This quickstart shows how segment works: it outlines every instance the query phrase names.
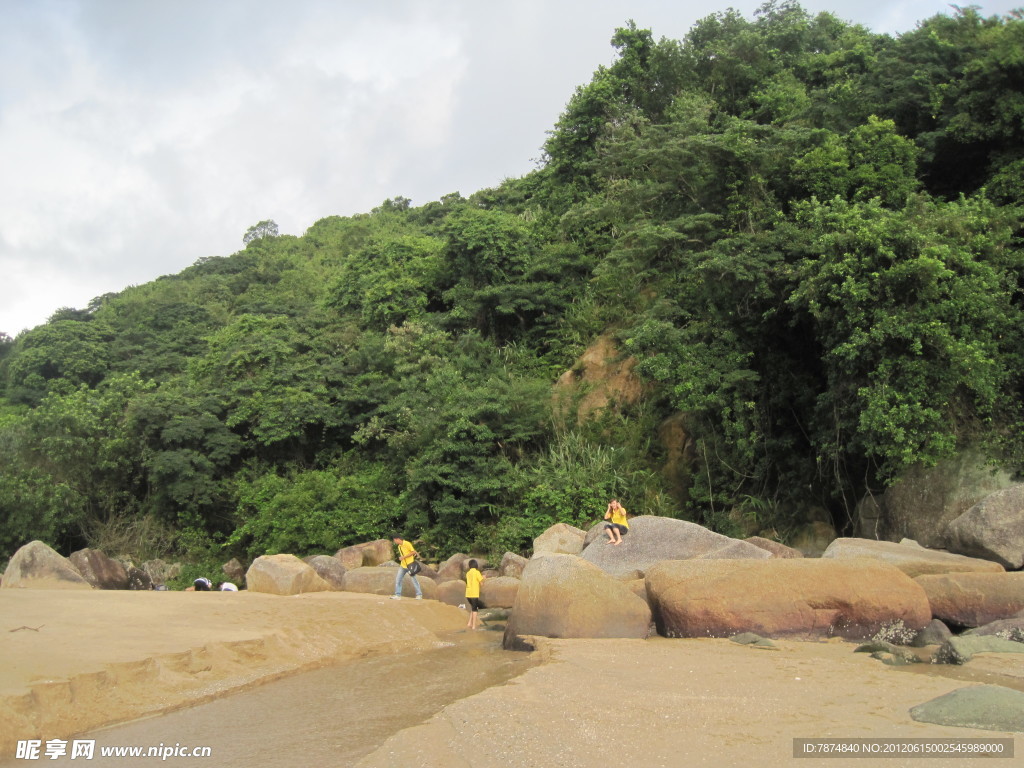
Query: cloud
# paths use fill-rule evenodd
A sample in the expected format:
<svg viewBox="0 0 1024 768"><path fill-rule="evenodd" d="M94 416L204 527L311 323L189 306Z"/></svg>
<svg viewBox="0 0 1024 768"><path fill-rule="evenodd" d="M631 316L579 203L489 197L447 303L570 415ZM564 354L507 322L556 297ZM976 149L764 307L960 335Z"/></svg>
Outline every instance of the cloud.
<svg viewBox="0 0 1024 768"><path fill-rule="evenodd" d="M320 217L367 212L388 197L406 196L418 205L455 191L467 194L531 170L546 136L576 88L613 57L610 35L631 18L660 37L682 38L696 19L717 9L684 10L662 0L521 0L514 5L450 0L365 3L354 0L309 0L285 5L275 0L61 0L0 0L0 168L0 264L7 298L0 305L0 329L12 334L40 323L61 306L85 307L92 298L179 271L203 256L232 254L248 226L271 217L285 234L301 234ZM839 6L835 14L881 31L894 31L949 8L943 2L869 2ZM749 17L760 3L730 3Z"/></svg>

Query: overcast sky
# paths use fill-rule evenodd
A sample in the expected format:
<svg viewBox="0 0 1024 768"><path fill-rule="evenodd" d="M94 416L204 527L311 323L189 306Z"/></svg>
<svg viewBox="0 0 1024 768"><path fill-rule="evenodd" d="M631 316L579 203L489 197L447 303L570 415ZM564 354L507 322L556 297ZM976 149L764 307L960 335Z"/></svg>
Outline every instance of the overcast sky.
<svg viewBox="0 0 1024 768"><path fill-rule="evenodd" d="M405 196L418 206L454 191L466 195L531 171L546 137L577 86L588 82L595 68L613 62L610 36L631 18L659 38L681 39L697 19L732 6L751 18L758 2L686 2L635 0L424 0L292 0L0 0L0 331L13 335L42 323L60 307L84 308L95 297L180 271L202 257L229 255L240 249L246 228L266 218L276 221L282 234L300 235L320 217L368 212L387 198ZM826 10L878 32L898 34L951 7L940 0L804 0L808 12ZM980 2L983 15L1005 14L1022 0Z"/></svg>

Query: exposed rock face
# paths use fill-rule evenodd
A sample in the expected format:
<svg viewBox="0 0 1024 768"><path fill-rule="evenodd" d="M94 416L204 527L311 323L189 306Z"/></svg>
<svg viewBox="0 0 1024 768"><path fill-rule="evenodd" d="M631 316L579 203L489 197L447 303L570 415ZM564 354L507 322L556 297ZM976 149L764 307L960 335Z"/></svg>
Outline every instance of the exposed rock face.
<svg viewBox="0 0 1024 768"><path fill-rule="evenodd" d="M1003 566L989 560L978 559L936 550L927 549L910 540L905 540L899 543L855 538L841 538L833 541L822 555L823 558L847 559L854 557L867 557L877 559L892 564L912 578L922 575L955 572L1004 572Z"/></svg>
<svg viewBox="0 0 1024 768"><path fill-rule="evenodd" d="M0 588L67 589L92 589L91 585L77 570L70 561L41 541L33 541L19 548L11 558L4 572Z"/></svg>
<svg viewBox="0 0 1024 768"><path fill-rule="evenodd" d="M151 590L154 586L152 578L148 572L143 569L133 565L129 564L126 568L128 586L127 588L131 590Z"/></svg>
<svg viewBox="0 0 1024 768"><path fill-rule="evenodd" d="M548 529L534 540L533 552L535 557L544 554L558 554L579 555L583 550L586 532L579 528L565 523L557 523Z"/></svg>
<svg viewBox="0 0 1024 768"><path fill-rule="evenodd" d="M506 552L502 559L498 570L500 575L504 577L521 578L522 573L529 561L528 559L520 555L510 552Z"/></svg>
<svg viewBox="0 0 1024 768"><path fill-rule="evenodd" d="M450 580L461 580L467 569L465 563L471 557L463 553L456 553L439 565L437 571L437 577L438 581L442 582Z"/></svg>
<svg viewBox="0 0 1024 768"><path fill-rule="evenodd" d="M245 575L248 590L252 592L261 592L279 595L293 595L307 592L330 591L332 586L322 579L311 566L294 555L284 554L257 557Z"/></svg>
<svg viewBox="0 0 1024 768"><path fill-rule="evenodd" d="M745 539L746 542L765 550L772 554L773 557L786 559L803 558L804 556L800 550L790 547L775 541L758 536L753 536Z"/></svg>
<svg viewBox="0 0 1024 768"><path fill-rule="evenodd" d="M567 421L575 403L576 421L582 423L608 409L635 403L645 394L649 386L633 371L637 363L636 358L630 357L623 358L610 333L605 333L596 339L578 360L571 369L560 376L555 386L555 414Z"/></svg>
<svg viewBox="0 0 1024 768"><path fill-rule="evenodd" d="M646 573L647 592L660 634L671 637L726 637L748 631L763 635L808 638L837 636L849 639L862 639L874 636L883 626L900 620L913 632L921 629L932 619L925 591L895 567L873 560L774 559L770 560L698 560L661 562Z"/></svg>
<svg viewBox="0 0 1024 768"><path fill-rule="evenodd" d="M335 557L324 555L318 555L308 559L307 562L322 579L331 585L332 589L337 590L344 590L344 577L346 570L339 559Z"/></svg>
<svg viewBox="0 0 1024 768"><path fill-rule="evenodd" d="M1024 608L1024 572L1007 573L955 573L919 576L915 579L927 595L933 615L947 623L964 627L978 627L998 620L1010 618Z"/></svg>
<svg viewBox="0 0 1024 768"><path fill-rule="evenodd" d="M650 609L645 601L635 595L629 587L582 559L568 555L552 554L532 559L524 572L504 637L504 647L510 648L518 647L518 638L526 634L558 638L644 638L648 634L651 616Z"/></svg>
<svg viewBox="0 0 1024 768"><path fill-rule="evenodd" d="M950 549L966 554L995 561L1008 569L1018 570L1024 567L1024 484L1018 484L1006 489L992 493L950 523L947 530L948 545Z"/></svg>
<svg viewBox="0 0 1024 768"><path fill-rule="evenodd" d="M521 583L519 579L508 577L498 577L494 578L488 578L481 584L481 601L487 608L512 608L514 604Z"/></svg>
<svg viewBox="0 0 1024 768"><path fill-rule="evenodd" d="M340 549L335 555L347 570L363 567L371 567L380 565L393 559L393 541L386 539L380 539L369 542L354 545Z"/></svg>
<svg viewBox="0 0 1024 768"><path fill-rule="evenodd" d="M110 558L101 551L87 548L72 553L68 559L78 572L94 587L101 589L123 590L128 588L128 573L122 564Z"/></svg>
<svg viewBox="0 0 1024 768"><path fill-rule="evenodd" d="M862 501L858 506L858 535L863 538L896 541L905 538L913 539L925 547L936 549L950 549L946 534L948 524L993 492L1007 488L1014 484L1009 473L1004 471L995 472L986 464L983 456L974 452L966 452L956 457L942 461L932 468L917 467L909 470L883 494Z"/></svg>
<svg viewBox="0 0 1024 768"><path fill-rule="evenodd" d="M152 583L162 585L166 584L170 580L176 578L180 575L182 567L180 563L168 563L160 559L153 559L143 563L142 568L150 577ZM244 578L244 568L238 574L239 581Z"/></svg>
<svg viewBox="0 0 1024 768"><path fill-rule="evenodd" d="M222 565L222 572L226 575L228 580L237 585L244 584L246 569L237 558L231 558L233 559Z"/></svg>
<svg viewBox="0 0 1024 768"><path fill-rule="evenodd" d="M622 545L613 545L605 537L597 536L583 551L582 557L613 576L625 576L637 571L644 572L657 563L668 560L707 559L767 559L772 557L771 553L757 546L713 532L695 523L670 518L650 516L639 516L629 520L629 533L624 536Z"/></svg>
<svg viewBox="0 0 1024 768"><path fill-rule="evenodd" d="M393 595L395 579L398 571L396 567L362 567L346 571L344 579L344 591L375 594L380 595ZM438 585L433 579L423 577L421 573L417 578L421 587L424 599L438 599ZM407 597L416 597L411 575L406 575L402 583L402 596Z"/></svg>

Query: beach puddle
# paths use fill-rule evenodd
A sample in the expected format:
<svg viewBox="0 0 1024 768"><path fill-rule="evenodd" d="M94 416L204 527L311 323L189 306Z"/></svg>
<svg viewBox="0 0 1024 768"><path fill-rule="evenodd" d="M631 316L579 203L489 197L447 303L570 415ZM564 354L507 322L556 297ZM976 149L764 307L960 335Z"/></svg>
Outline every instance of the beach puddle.
<svg viewBox="0 0 1024 768"><path fill-rule="evenodd" d="M118 766L148 764L233 767L315 765L350 766L375 749L392 734L425 721L451 703L512 679L536 664L535 655L502 650L500 632L480 631L443 635L435 649L409 654L388 654L292 675L185 709L92 732L68 740L67 755L51 761L42 750L39 757L49 765L77 765L85 758L71 758L72 739L95 740L94 757L86 763L92 766ZM142 747L141 757L101 756L101 748ZM195 747L210 747L210 757L192 754ZM25 764L24 760L0 761L0 766ZM160 750L153 757L144 757L151 746Z"/></svg>

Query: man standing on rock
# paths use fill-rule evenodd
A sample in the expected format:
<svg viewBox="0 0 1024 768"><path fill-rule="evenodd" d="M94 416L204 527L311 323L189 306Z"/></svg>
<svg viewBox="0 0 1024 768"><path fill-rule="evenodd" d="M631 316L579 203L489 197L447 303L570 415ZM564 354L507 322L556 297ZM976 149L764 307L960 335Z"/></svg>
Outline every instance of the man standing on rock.
<svg viewBox="0 0 1024 768"><path fill-rule="evenodd" d="M415 575L418 569L415 559L418 554L411 543L396 535L392 538L398 548L399 560L399 568L395 582L395 593L390 599L401 599L402 583L407 573L411 577L416 593L416 599L422 599L422 592L421 587Z"/></svg>

